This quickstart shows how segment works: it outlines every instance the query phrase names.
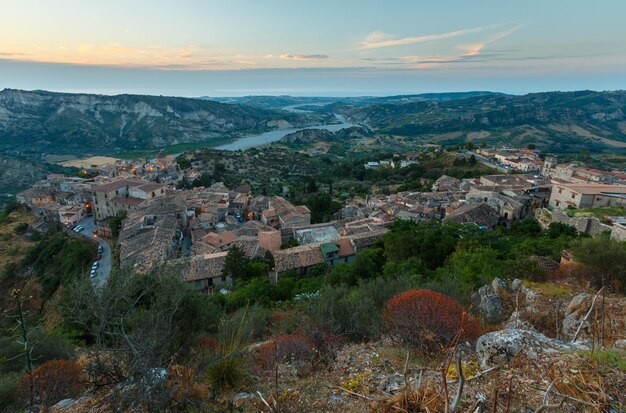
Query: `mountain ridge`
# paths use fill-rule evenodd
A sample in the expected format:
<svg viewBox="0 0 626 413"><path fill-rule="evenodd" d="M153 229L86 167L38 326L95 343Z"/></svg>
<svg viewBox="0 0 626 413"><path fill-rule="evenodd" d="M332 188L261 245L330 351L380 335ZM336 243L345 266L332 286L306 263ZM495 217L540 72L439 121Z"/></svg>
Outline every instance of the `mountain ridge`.
<svg viewBox="0 0 626 413"><path fill-rule="evenodd" d="M204 142L218 137L235 136L281 128L308 126L321 123L319 118L280 111L275 111L237 105L229 105L200 99L129 94L107 95L5 89L0 92L0 150L22 151L36 146L42 152L102 153L114 150L154 149L177 144Z"/></svg>

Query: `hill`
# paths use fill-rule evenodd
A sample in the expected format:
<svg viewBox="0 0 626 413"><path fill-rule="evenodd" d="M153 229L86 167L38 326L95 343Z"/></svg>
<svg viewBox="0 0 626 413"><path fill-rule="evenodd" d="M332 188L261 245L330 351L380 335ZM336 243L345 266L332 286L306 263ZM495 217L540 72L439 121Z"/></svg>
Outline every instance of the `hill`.
<svg viewBox="0 0 626 413"><path fill-rule="evenodd" d="M365 105L389 103L390 104L397 104L417 101L421 102L426 101L446 101L465 98L488 95L502 95L494 92L484 91L471 91L466 92L429 93L388 96L379 97L373 96L337 97L316 97L314 96L306 97L283 95L279 96L257 95L237 97L200 97L203 99L224 103L245 105L269 109L276 109L290 107L296 109L301 109L310 110L334 103L339 103L354 105Z"/></svg>
<svg viewBox="0 0 626 413"><path fill-rule="evenodd" d="M573 152L585 149L601 152L616 151L626 151L626 91L605 92L579 91L575 92L552 92L529 94L522 96L490 94L451 100L438 100L416 101L403 104L376 104L364 106L339 103L333 105L332 110L346 116L351 122L365 124L382 132L398 135L421 137L425 140L443 143L457 143L469 140L483 140L487 143L504 143L519 146L534 142L541 148L556 152Z"/></svg>
<svg viewBox="0 0 626 413"><path fill-rule="evenodd" d="M266 110L247 106L223 104L205 100L174 97L129 95L110 96L89 94L74 94L6 89L0 92L0 150L22 153L37 148L36 152L59 153L95 153L164 147L184 143L205 142L215 138L267 131L271 129L304 126L321 123L314 117L291 113Z"/></svg>
<svg viewBox="0 0 626 413"><path fill-rule="evenodd" d="M44 178L46 174L55 173L70 173L74 171L70 168L65 168L59 165L32 161L24 159L13 158L0 156L0 194L9 193L14 193L27 188L36 182ZM0 198L0 206L4 203Z"/></svg>

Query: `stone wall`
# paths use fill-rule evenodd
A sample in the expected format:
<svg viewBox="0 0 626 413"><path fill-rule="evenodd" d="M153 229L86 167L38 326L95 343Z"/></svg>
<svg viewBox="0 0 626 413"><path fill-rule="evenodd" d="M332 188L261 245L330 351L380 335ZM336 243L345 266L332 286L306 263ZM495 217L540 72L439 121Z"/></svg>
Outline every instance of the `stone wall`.
<svg viewBox="0 0 626 413"><path fill-rule="evenodd" d="M612 227L604 224L594 217L578 217L574 218L570 217L565 213L559 210L551 211L544 208L535 211L535 216L544 230L553 222L557 222L572 226L580 232L595 236L607 231L611 231Z"/></svg>

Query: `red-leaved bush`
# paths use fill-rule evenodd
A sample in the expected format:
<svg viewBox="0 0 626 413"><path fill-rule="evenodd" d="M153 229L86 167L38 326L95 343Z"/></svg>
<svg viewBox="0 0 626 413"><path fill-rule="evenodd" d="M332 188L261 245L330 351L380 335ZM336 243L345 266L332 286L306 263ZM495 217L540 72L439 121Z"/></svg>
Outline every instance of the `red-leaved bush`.
<svg viewBox="0 0 626 413"><path fill-rule="evenodd" d="M462 340L474 340L481 335L481 327L477 320L467 313L462 306L452 299L440 293L429 290L410 290L390 298L384 309L383 319L388 332L395 338L412 345L428 350L433 350L437 347L449 345L459 333Z"/></svg>
<svg viewBox="0 0 626 413"><path fill-rule="evenodd" d="M299 364L310 362L315 358L315 349L312 340L308 337L302 334L283 334L275 338L271 341L263 345L259 350L259 364L262 368L271 369L276 363L288 361L295 362Z"/></svg>
<svg viewBox="0 0 626 413"><path fill-rule="evenodd" d="M31 392L35 402L50 406L65 398L75 398L81 394L82 390L82 385L80 381L82 371L79 365L75 361L69 360L51 360L41 365L23 376L18 383L21 395L24 400L30 400Z"/></svg>

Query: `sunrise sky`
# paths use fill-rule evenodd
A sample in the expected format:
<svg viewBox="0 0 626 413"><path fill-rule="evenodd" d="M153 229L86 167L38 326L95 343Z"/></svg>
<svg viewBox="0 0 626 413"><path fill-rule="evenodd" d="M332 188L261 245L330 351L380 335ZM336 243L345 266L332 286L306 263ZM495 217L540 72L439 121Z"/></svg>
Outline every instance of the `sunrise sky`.
<svg viewBox="0 0 626 413"><path fill-rule="evenodd" d="M0 1L0 87L102 93L139 93L190 96L224 96L257 94L330 95L372 95L471 90L490 90L515 93L549 90L620 89L626 85L626 1L529 0L521 1L450 1L297 0L149 1L19 1Z"/></svg>

